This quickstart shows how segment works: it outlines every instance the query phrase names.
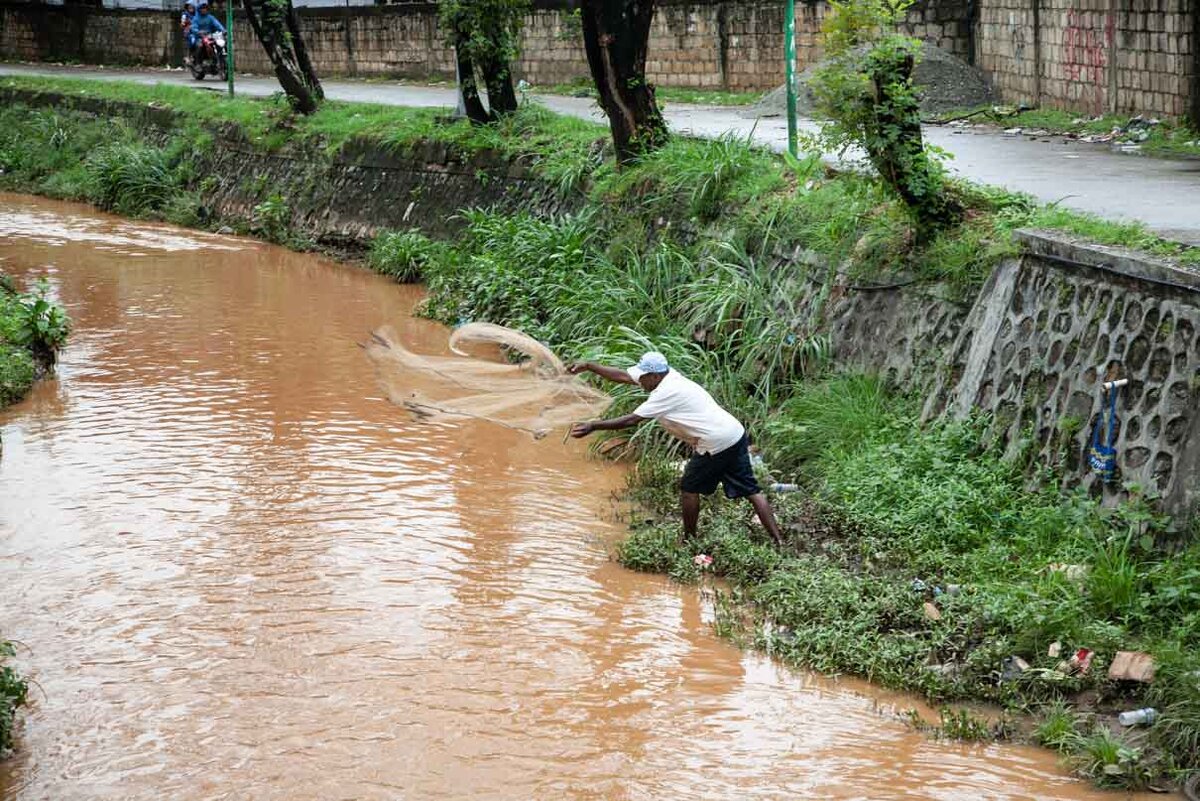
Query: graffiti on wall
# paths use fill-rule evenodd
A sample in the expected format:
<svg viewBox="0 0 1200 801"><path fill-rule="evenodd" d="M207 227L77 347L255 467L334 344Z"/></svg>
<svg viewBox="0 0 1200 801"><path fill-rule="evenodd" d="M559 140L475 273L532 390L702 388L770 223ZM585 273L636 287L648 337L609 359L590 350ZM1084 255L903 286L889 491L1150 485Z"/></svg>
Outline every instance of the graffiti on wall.
<svg viewBox="0 0 1200 801"><path fill-rule="evenodd" d="M1076 100L1086 104L1093 113L1102 113L1106 106L1107 71L1110 45L1114 42L1115 26L1114 14L1104 14L1102 26L1096 26L1097 15L1081 13L1078 9L1073 8L1067 12L1064 31L1062 56L1064 77L1077 87Z"/></svg>

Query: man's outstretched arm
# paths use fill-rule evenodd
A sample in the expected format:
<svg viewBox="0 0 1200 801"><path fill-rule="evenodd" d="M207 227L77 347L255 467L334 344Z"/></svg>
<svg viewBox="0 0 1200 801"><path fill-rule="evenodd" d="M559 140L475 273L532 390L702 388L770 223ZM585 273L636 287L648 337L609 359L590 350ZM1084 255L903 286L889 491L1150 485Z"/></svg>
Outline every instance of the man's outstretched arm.
<svg viewBox="0 0 1200 801"><path fill-rule="evenodd" d="M578 374L582 372L591 372L607 380L618 383L631 384L638 383L623 369L598 364L593 362L577 362L570 365L567 369L572 374Z"/></svg>
<svg viewBox="0 0 1200 801"><path fill-rule="evenodd" d="M577 438L585 437L595 431L610 430L618 430L635 426L647 419L634 414L630 414L625 416L618 418L574 424L571 430L571 436Z"/></svg>

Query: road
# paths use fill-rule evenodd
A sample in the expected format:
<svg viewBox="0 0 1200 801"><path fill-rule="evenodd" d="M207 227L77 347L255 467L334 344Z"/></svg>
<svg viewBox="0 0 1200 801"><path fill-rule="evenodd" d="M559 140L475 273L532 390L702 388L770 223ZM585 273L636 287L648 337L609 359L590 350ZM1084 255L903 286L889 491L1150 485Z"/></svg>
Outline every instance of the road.
<svg viewBox="0 0 1200 801"><path fill-rule="evenodd" d="M950 170L972 180L1030 194L1045 202L1060 202L1063 206L1113 219L1141 221L1161 235L1200 246L1200 160L1158 159L1115 153L1106 146L1052 137L1037 139L994 132L927 126L927 139L953 155ZM715 137L731 132L782 152L787 143L786 122L781 118L747 119L744 109L670 103L663 110L673 131L704 137ZM453 88L377 82L333 80L322 82L327 97L338 100L421 107L454 106L455 98ZM197 84L182 70L127 70L38 65L0 65L0 75L37 75L186 85L218 90L213 83ZM603 122L603 115L591 99L535 94L536 99L557 112ZM280 90L274 79L238 76L238 92L265 97ZM806 120L803 124L810 130L815 123Z"/></svg>

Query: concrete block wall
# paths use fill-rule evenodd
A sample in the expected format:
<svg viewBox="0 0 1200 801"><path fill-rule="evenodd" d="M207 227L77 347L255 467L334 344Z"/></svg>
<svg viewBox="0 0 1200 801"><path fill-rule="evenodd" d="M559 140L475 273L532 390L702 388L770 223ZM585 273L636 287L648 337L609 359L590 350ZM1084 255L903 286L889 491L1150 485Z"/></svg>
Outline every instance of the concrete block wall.
<svg viewBox="0 0 1200 801"><path fill-rule="evenodd" d="M1088 113L1150 114L1177 117L1190 111L1192 79L1196 68L1196 0L982 0L977 31L978 64L988 72L1006 100Z"/></svg>
<svg viewBox="0 0 1200 801"><path fill-rule="evenodd" d="M773 89L784 81L784 4L779 0L659 0L652 26L647 72L651 80L664 86L761 91ZM407 2L392 5L345 8L303 8L299 13L305 41L319 75L394 76L443 79L453 77L454 61L438 24L436 2ZM25 60L76 60L94 63L178 64L182 58L174 12L122 11L0 2L0 57ZM526 21L517 75L538 86L587 80L589 76L578 19L561 3L540 1ZM965 56L969 40L964 0L923 0L909 15L909 30ZM819 29L829 5L821 0L802 0L798 4L797 45L800 70L820 58ZM238 69L268 74L272 69L241 14L235 18L234 32Z"/></svg>

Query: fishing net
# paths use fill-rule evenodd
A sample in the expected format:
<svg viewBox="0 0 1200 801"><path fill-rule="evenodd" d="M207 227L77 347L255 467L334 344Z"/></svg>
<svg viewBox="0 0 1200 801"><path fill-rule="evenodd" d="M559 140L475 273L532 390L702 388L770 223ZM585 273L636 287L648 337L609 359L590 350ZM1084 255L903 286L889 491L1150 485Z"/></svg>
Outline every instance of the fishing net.
<svg viewBox="0 0 1200 801"><path fill-rule="evenodd" d="M457 328L448 339L453 356L433 356L416 354L404 347L394 329L388 326L375 330L364 347L390 400L421 418L430 420L481 419L541 438L554 429L601 415L611 398L568 372L559 358L545 346L519 331L488 323L472 323Z"/></svg>

